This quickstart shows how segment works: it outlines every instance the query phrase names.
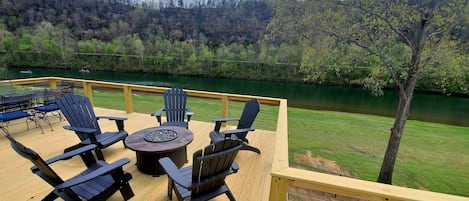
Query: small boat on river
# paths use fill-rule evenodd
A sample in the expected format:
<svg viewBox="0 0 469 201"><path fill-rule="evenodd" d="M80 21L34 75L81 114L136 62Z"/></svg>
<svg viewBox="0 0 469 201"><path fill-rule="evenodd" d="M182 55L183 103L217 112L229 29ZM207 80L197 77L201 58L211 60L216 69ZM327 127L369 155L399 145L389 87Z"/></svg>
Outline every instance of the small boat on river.
<svg viewBox="0 0 469 201"><path fill-rule="evenodd" d="M29 70L21 70L20 73L23 74L32 74L32 71L28 69Z"/></svg>
<svg viewBox="0 0 469 201"><path fill-rule="evenodd" d="M79 72L82 73L89 73L90 71L88 68L84 67L80 69Z"/></svg>

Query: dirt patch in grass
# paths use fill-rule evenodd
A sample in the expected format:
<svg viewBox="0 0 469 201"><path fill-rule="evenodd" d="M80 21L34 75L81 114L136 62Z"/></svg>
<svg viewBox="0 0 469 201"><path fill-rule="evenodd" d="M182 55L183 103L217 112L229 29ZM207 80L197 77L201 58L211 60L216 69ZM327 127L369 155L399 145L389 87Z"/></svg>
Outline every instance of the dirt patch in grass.
<svg viewBox="0 0 469 201"><path fill-rule="evenodd" d="M297 164L302 164L302 165L310 167L312 170L325 173L337 175L351 177L347 171L341 169L339 165L334 161L323 158L320 156L314 156L311 150L306 150L304 154L298 153L294 153L294 159ZM289 201L358 201L361 199L350 198L350 197L329 193L308 189L301 188L292 186L289 190Z"/></svg>
<svg viewBox="0 0 469 201"><path fill-rule="evenodd" d="M343 176L347 176L351 177L347 171L343 170L337 165L335 161L330 160L323 158L320 156L313 156L313 154L311 150L306 150L304 154L296 153L294 153L294 159L297 164L302 164L307 166L311 168L316 171L322 172L330 174L334 174Z"/></svg>

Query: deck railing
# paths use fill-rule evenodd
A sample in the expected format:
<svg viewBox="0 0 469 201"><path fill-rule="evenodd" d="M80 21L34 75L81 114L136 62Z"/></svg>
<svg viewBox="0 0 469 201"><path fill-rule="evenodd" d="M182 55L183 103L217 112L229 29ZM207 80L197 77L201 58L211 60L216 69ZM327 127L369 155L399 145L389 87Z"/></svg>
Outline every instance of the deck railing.
<svg viewBox="0 0 469 201"><path fill-rule="evenodd" d="M219 99L221 102L221 112L222 117L226 117L228 113L229 100L246 101L253 98L257 98L261 104L277 105L279 107L276 131L276 143L274 147L274 156L271 168L271 182L269 200L273 201L288 200L288 195L289 187L293 186L334 194L369 200L395 200L450 201L464 200L469 201L469 197L464 197L446 194L389 185L352 178L315 172L289 167L288 148L288 129L287 100L283 99L222 93L186 90L188 96L204 98ZM80 84L83 88L83 92L93 103L93 98L92 93L93 87L100 87L117 89L121 89L124 95L125 109L127 113L133 113L132 94L135 91L163 93L168 88L115 83L89 80L52 77L44 77L40 78L36 78L9 80L0 81L0 84L7 84L18 85L40 83L48 83L48 88L56 88L58 82L71 82Z"/></svg>

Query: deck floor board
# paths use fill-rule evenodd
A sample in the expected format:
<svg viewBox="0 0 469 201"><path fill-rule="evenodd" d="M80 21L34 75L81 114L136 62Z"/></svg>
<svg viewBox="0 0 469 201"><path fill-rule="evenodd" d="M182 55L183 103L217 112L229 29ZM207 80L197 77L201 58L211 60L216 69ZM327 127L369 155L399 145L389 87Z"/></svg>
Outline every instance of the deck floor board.
<svg viewBox="0 0 469 201"><path fill-rule="evenodd" d="M261 149L261 155L248 151L241 151L236 159L240 166L240 171L233 175L228 176L227 182L238 201L257 201L268 200L271 179L270 170L273 155L274 137L275 132L262 130L256 130L248 135L250 144ZM52 187L30 171L32 164L15 153L10 147L8 140L2 136L0 140L0 176L0 200L40 200L51 191ZM60 122L53 116L51 120L54 131L51 131L45 123L41 122L45 133L41 134L39 128L26 129L26 125L19 124L11 126L9 129L12 136L22 143L38 152L45 159L62 153L63 149L79 142L78 138L73 133L62 128L68 122ZM167 200L167 176L155 177L141 173L137 169L135 152L124 148L123 143L118 143L102 151L107 162L112 162L125 157L132 161L123 168L132 174L133 179L129 182L136 195L131 200L159 201ZM125 128L130 134L141 129L157 126L156 119L148 114L135 113L127 114L123 111L100 108L95 108L96 114L106 116L125 116L129 118L125 123ZM192 152L208 145L210 141L208 134L213 128L213 123L191 120L189 127L194 134L194 141L188 145L188 166L192 163ZM72 176L83 168L79 156L66 161L54 164L53 168L65 179ZM100 120L100 127L104 131L117 129L113 121ZM116 193L110 200L122 200L120 193ZM223 195L212 200L218 201L229 200Z"/></svg>

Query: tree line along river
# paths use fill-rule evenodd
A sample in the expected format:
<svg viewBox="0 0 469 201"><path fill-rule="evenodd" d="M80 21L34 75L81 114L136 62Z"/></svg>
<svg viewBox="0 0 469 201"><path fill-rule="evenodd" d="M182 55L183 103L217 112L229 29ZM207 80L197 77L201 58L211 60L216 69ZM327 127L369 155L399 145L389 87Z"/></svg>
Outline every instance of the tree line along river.
<svg viewBox="0 0 469 201"><path fill-rule="evenodd" d="M6 79L12 79L32 77L52 76L76 78L142 85L168 87L178 87L188 89L241 94L283 98L288 99L289 107L320 110L328 110L378 115L385 116L394 117L398 101L398 96L397 92L390 90L386 90L383 96L374 96L368 91L361 88L315 85L310 84L244 80L213 78L189 77L162 75L157 75L141 73L131 73L100 71L94 71L87 73L81 73L77 70L53 69L31 69L32 73L28 74L20 73L21 69L9 68L6 74ZM411 108L409 119L413 119L432 122L462 126L469 126L469 97L449 96L415 92Z"/></svg>

